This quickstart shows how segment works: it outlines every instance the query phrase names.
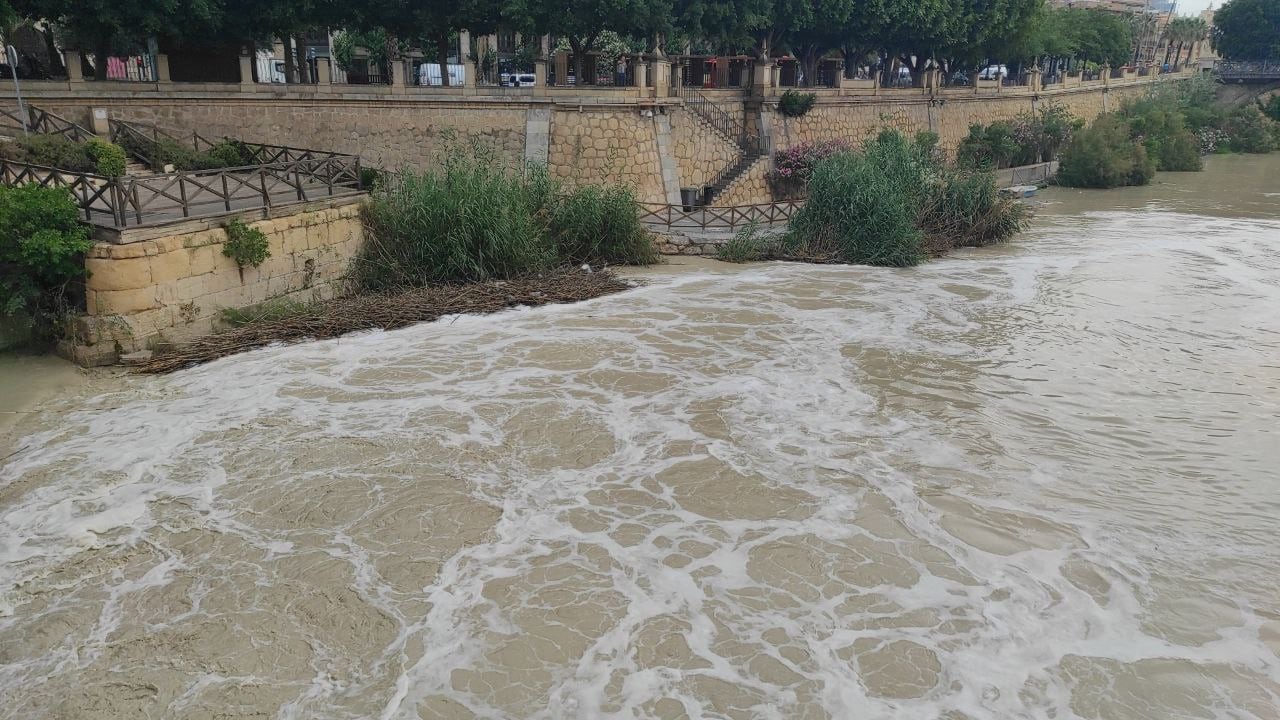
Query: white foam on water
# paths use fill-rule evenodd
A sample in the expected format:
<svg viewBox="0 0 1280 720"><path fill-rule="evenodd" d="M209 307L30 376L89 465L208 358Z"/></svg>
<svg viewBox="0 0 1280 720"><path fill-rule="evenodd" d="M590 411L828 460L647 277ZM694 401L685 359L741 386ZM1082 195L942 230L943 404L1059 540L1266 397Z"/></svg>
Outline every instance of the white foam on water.
<svg viewBox="0 0 1280 720"><path fill-rule="evenodd" d="M161 378L144 378L31 436L0 473L8 504L0 518L0 580L6 590L0 716L31 715L21 696L121 676L140 684L175 656L188 663L151 702L181 717L230 687L269 689L276 717L659 717L874 717L878 718L1275 717L1280 697L1274 470L1280 458L1270 436L1280 415L1279 265L1266 247L1280 225L1153 213L1096 213L1080 221L1050 222L1020 249L968 253L912 270L776 265L665 277L621 296L258 351ZM262 635L262 645L305 639L305 670L255 666L234 674L199 667L200 655L172 645L121 661L119 640L141 625L171 631L211 624ZM494 519L445 557L431 557L430 538L478 507L494 508ZM458 507L389 516L418 485L459 484ZM297 627L284 621L302 599L349 590L357 600ZM89 619L66 625L66 641L27 645L57 613L78 609ZM392 629L343 632L346 620L366 612ZM151 599L194 581L180 611ZM418 575L395 564L422 561L433 568Z"/></svg>

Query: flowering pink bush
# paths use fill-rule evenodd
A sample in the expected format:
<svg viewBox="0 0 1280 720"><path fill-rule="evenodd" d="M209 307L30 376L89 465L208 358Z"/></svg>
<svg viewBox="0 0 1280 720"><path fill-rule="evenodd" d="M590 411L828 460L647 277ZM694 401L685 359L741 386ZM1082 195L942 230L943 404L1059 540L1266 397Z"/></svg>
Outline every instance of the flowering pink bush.
<svg viewBox="0 0 1280 720"><path fill-rule="evenodd" d="M774 168L766 178L776 199L782 199L804 196L806 185L814 167L818 162L838 153L852 150L852 146L845 140L836 139L812 143L802 143L774 153Z"/></svg>

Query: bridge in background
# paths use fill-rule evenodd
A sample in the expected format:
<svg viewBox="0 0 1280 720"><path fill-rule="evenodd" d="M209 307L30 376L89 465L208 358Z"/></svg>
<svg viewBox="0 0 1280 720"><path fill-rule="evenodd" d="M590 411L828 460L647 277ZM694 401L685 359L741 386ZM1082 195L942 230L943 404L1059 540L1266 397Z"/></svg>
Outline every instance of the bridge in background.
<svg viewBox="0 0 1280 720"><path fill-rule="evenodd" d="M1217 77L1224 82L1233 83L1263 83L1280 81L1280 60L1269 60L1265 61L1219 61L1216 65L1214 71Z"/></svg>

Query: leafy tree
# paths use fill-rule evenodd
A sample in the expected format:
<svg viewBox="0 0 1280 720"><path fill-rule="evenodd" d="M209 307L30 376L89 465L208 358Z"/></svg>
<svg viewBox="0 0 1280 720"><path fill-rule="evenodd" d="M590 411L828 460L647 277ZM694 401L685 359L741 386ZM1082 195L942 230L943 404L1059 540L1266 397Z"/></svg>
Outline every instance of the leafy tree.
<svg viewBox="0 0 1280 720"><path fill-rule="evenodd" d="M562 36L572 50L576 83L581 84L592 84L595 80L584 75L586 56L597 48L598 42L606 30L611 30L622 36L647 37L670 27L672 8L670 0L513 0L505 9L506 16L527 17L536 32Z"/></svg>
<svg viewBox="0 0 1280 720"><path fill-rule="evenodd" d="M707 47L719 50L741 50L760 46L760 39L769 34L772 24L773 0L676 0L673 7L672 27L665 30L671 41L667 44L671 47L683 47L685 43L704 40Z"/></svg>
<svg viewBox="0 0 1280 720"><path fill-rule="evenodd" d="M1229 0L1214 14L1213 46L1223 58L1230 60L1260 60L1280 57L1280 3L1275 0Z"/></svg>

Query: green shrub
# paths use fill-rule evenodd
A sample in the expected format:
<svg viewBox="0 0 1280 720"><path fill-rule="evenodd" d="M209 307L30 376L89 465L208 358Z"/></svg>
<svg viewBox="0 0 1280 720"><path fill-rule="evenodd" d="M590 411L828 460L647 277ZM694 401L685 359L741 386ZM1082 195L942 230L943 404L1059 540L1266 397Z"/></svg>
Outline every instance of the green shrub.
<svg viewBox="0 0 1280 720"><path fill-rule="evenodd" d="M616 264L651 264L659 259L652 236L639 221L633 192L628 188L618 185L583 185L557 196L553 203L549 229L561 260L572 263L601 262Z"/></svg>
<svg viewBox="0 0 1280 720"><path fill-rule="evenodd" d="M828 260L903 267L921 262L931 253L939 254L956 247L984 245L1004 241L1023 228L1029 216L1026 206L1000 195L992 173L948 169L935 154L927 137L912 141L893 131L884 131L861 151L837 154L817 165L810 180L810 199L793 220L784 244L776 250L767 246L765 251L795 259ZM726 255L751 257L754 247L744 241L724 251Z"/></svg>
<svg viewBox="0 0 1280 720"><path fill-rule="evenodd" d="M97 168L95 160L88 153L84 144L76 142L60 135L31 134L0 145L0 156L12 161L55 168L72 172L95 173Z"/></svg>
<svg viewBox="0 0 1280 720"><path fill-rule="evenodd" d="M366 190L372 190L381 185L386 174L384 171L374 168L362 165L360 169L360 176L361 186Z"/></svg>
<svg viewBox="0 0 1280 720"><path fill-rule="evenodd" d="M1280 122L1280 94L1271 94L1266 102L1259 101L1259 109L1269 118L1274 121Z"/></svg>
<svg viewBox="0 0 1280 720"><path fill-rule="evenodd" d="M127 156L123 148L117 145L98 138L91 138L84 143L86 152L94 163L96 174L108 177L119 177L125 174Z"/></svg>
<svg viewBox="0 0 1280 720"><path fill-rule="evenodd" d="M969 134L962 140L957 149L957 163L966 168L998 168L1009 167L1012 160L1020 153L1021 148L1015 140L1012 125L1006 122L999 121L987 126L976 124L970 125Z"/></svg>
<svg viewBox="0 0 1280 720"><path fill-rule="evenodd" d="M172 165L174 169L183 171L207 169L208 160L193 148L174 140L167 138L161 138L151 144L150 148L143 151L150 160L152 170L159 172L163 171L166 165Z"/></svg>
<svg viewBox="0 0 1280 720"><path fill-rule="evenodd" d="M1113 113L1100 116L1091 126L1075 134L1062 153L1057 178L1059 184L1070 187L1109 188L1130 185L1144 185L1149 183L1155 172L1155 163L1147 154L1144 146L1132 140L1128 123L1122 116Z"/></svg>
<svg viewBox="0 0 1280 720"><path fill-rule="evenodd" d="M1255 106L1244 106L1233 109L1226 117L1222 128L1227 135L1230 148L1234 152L1253 153L1268 153L1275 149L1275 139L1272 133L1273 122L1268 118Z"/></svg>
<svg viewBox="0 0 1280 720"><path fill-rule="evenodd" d="M778 106L778 111L788 117L800 117L808 113L816 103L816 94L799 92L793 89L787 89L779 99Z"/></svg>
<svg viewBox="0 0 1280 720"><path fill-rule="evenodd" d="M127 157L122 147L98 138L91 138L83 143L75 141L61 135L31 134L0 145L0 157L17 162L56 168L66 171L93 174L109 177L117 177L124 174Z"/></svg>
<svg viewBox="0 0 1280 720"><path fill-rule="evenodd" d="M254 154L247 144L241 141L228 138L225 138L203 153L202 164L208 165L208 169L232 167L242 167L254 164Z"/></svg>
<svg viewBox="0 0 1280 720"><path fill-rule="evenodd" d="M1131 135L1135 141L1142 142L1149 157L1153 159L1158 170L1169 171L1197 171L1202 169L1199 140L1185 125L1182 115L1174 105L1152 101L1140 101L1126 109L1129 119Z"/></svg>
<svg viewBox="0 0 1280 720"><path fill-rule="evenodd" d="M0 314L35 328L41 336L52 336L72 305L78 302L81 295L79 283L87 275L83 256L92 246L87 228L79 223L79 208L66 188L48 188L29 184L20 186L0 186Z"/></svg>
<svg viewBox="0 0 1280 720"><path fill-rule="evenodd" d="M242 269L246 266L257 267L270 256L267 239L264 233L245 224L242 220L236 218L229 221L225 226L228 238L223 247L223 255L234 259Z"/></svg>

